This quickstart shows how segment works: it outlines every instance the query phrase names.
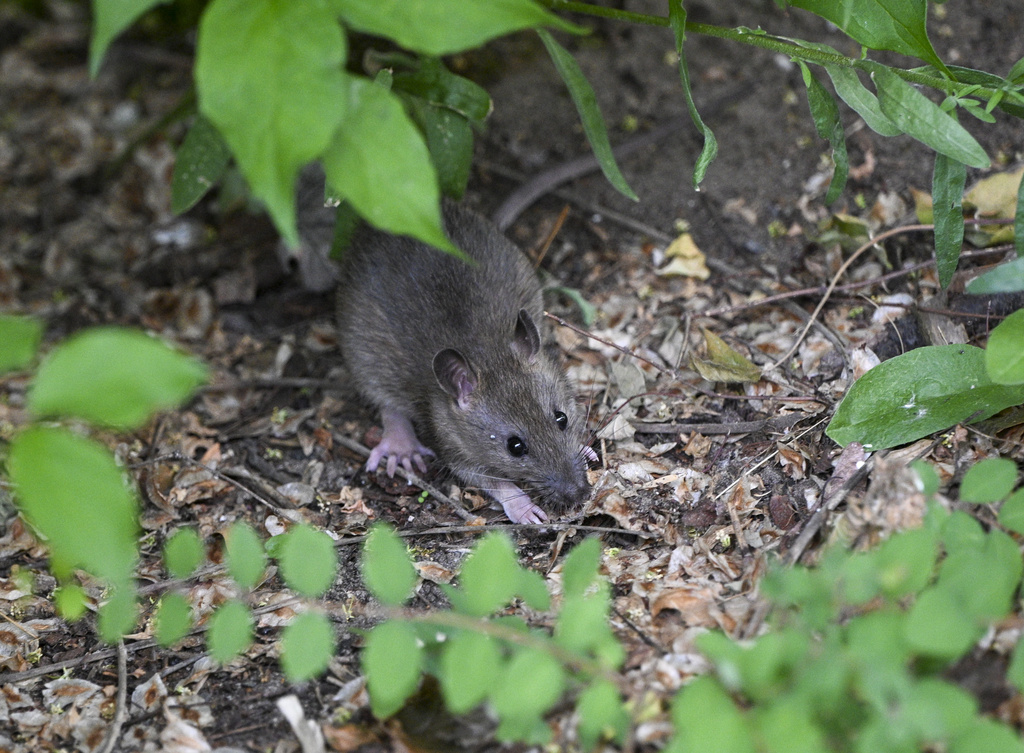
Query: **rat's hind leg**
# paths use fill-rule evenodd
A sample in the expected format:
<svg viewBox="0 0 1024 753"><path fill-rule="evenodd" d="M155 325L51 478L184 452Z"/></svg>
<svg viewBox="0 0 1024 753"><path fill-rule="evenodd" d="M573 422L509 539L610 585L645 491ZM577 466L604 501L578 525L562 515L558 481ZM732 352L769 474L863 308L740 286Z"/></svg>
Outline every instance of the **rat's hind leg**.
<svg viewBox="0 0 1024 753"><path fill-rule="evenodd" d="M413 472L413 464L422 473L426 472L425 457L436 455L433 451L422 444L417 437L410 419L398 410L382 410L383 435L380 442L371 452L366 467L368 471L376 471L381 461L387 457L386 473L389 477L393 476L399 462L409 473Z"/></svg>

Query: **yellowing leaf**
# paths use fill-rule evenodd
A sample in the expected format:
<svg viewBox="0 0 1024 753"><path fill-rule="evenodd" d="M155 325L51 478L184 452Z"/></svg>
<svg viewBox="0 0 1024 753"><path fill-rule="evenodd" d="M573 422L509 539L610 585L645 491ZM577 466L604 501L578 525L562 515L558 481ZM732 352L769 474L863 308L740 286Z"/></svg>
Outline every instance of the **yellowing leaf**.
<svg viewBox="0 0 1024 753"><path fill-rule="evenodd" d="M972 205L975 209L975 215L979 217L1013 220L1015 216L1018 189L1024 172L1024 166L1014 171L998 173L977 182L964 196L964 203ZM1012 242L1014 237L1012 223L1003 225L983 225L976 228L988 236L987 245Z"/></svg>
<svg viewBox="0 0 1024 753"><path fill-rule="evenodd" d="M695 358L691 359L693 367L705 380L716 382L758 382L761 376L761 370L746 358L731 348L720 338L709 330L704 330L707 352L707 360Z"/></svg>
<svg viewBox="0 0 1024 753"><path fill-rule="evenodd" d="M659 276L685 276L703 280L709 279L710 271L706 265L704 255L699 249L689 233L683 233L674 240L666 250L666 254L670 261L667 265L656 271Z"/></svg>
<svg viewBox="0 0 1024 753"><path fill-rule="evenodd" d="M910 190L914 200L914 206L916 218L920 224L932 224L934 216L932 196L928 193L912 187Z"/></svg>

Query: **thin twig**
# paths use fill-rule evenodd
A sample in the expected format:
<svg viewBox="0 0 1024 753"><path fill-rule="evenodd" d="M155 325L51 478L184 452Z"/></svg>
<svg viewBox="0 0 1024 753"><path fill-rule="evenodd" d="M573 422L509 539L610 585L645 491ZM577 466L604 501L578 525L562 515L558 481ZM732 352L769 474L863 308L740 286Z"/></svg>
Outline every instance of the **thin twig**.
<svg viewBox="0 0 1024 753"><path fill-rule="evenodd" d="M911 225L889 230L873 238L859 248L847 259L836 273L807 323L788 351L774 363L767 366L764 371L776 370L793 355L813 325L839 281L856 259L879 242L891 236L907 232L926 230L934 230L934 225Z"/></svg>
<svg viewBox="0 0 1024 753"><path fill-rule="evenodd" d="M123 640L117 643L118 687L116 699L116 709L112 725L102 746L98 749L98 753L111 753L120 738L122 728L128 716L126 700L127 700L127 653Z"/></svg>
<svg viewBox="0 0 1024 753"><path fill-rule="evenodd" d="M677 434L694 432L705 435L718 435L745 434L760 431L783 431L787 430L808 416L804 414L791 414L766 419L742 422L720 423L645 423L641 421L634 421L630 423L638 434Z"/></svg>

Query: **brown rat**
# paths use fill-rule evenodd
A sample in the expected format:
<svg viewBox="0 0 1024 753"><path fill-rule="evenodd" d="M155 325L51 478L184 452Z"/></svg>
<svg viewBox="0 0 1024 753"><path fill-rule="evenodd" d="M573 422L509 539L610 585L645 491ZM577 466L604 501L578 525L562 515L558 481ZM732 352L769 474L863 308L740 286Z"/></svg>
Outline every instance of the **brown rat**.
<svg viewBox="0 0 1024 753"><path fill-rule="evenodd" d="M396 237L366 226L356 233L343 261L338 305L341 345L357 390L380 410L385 435L371 454L366 468L374 471L384 459L390 476L399 464L425 471L425 457L436 454L463 482L481 489L500 502L512 522L540 522L548 519L545 510L563 510L583 503L590 491L585 464L595 453L583 444L584 422L563 372L543 350L538 324L543 322L541 288L526 257L484 218L447 201L442 208L449 238L473 260L471 264L408 237ZM425 440L420 443L413 424Z"/></svg>

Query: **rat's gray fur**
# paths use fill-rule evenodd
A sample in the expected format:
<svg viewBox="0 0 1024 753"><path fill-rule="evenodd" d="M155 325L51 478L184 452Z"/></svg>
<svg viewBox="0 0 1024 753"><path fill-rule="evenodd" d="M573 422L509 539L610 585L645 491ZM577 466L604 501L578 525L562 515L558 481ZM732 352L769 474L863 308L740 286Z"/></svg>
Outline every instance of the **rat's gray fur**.
<svg viewBox="0 0 1024 753"><path fill-rule="evenodd" d="M393 236L368 227L357 232L343 260L338 310L342 348L357 390L384 415L395 412L411 420L427 446L465 482L487 491L504 503L511 483L528 494L540 508L561 510L581 504L589 492L583 436L585 425L563 372L541 347L538 328L543 322L542 296L537 277L524 255L483 218L448 201L443 206L446 229L451 240L473 260L471 264L409 238ZM519 436L528 446L527 454L515 458L508 448L508 439ZM559 427L555 412L565 413L569 423L564 430Z"/></svg>

